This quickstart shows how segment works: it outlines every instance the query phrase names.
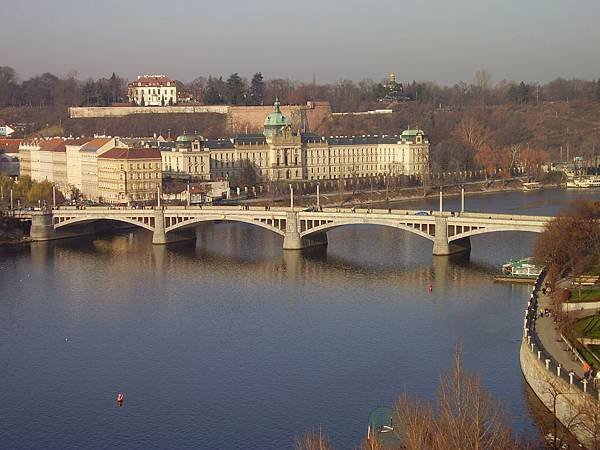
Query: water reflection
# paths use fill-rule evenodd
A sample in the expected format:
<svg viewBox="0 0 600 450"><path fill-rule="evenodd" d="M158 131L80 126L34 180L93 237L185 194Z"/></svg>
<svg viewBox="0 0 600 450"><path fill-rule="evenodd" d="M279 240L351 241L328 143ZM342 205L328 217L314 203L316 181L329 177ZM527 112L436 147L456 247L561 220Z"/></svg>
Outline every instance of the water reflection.
<svg viewBox="0 0 600 450"><path fill-rule="evenodd" d="M485 385L506 404L515 429L535 441L538 437L534 411L529 411L518 361L522 314L529 287L493 284L493 275L508 258L528 256L534 237L517 233L473 237L471 256L431 257L431 242L398 230L374 226L342 227L330 232L327 251L283 252L280 237L250 225L224 223L202 225L194 242L152 247L149 233L125 231L115 235L45 243L0 252L0 360L4 364L0 416L9 419L0 431L0 441L6 447L59 447L63 448L116 447L290 448L295 433L323 425L338 448L351 448L362 439L368 414L378 404L391 404L402 389L430 398L434 394L439 372L447 368L455 343L463 342L466 366L479 372ZM127 403L116 412L114 405L115 388L126 392Z"/></svg>

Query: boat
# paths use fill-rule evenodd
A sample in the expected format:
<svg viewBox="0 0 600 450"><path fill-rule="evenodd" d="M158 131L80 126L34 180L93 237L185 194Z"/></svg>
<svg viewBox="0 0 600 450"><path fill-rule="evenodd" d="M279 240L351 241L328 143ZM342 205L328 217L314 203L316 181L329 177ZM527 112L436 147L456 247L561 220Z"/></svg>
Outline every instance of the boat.
<svg viewBox="0 0 600 450"><path fill-rule="evenodd" d="M502 272L503 276L496 279L499 281L505 281L522 280L536 280L543 268L542 266L538 266L533 262L533 258L529 257L529 258L511 260L502 266Z"/></svg>
<svg viewBox="0 0 600 450"><path fill-rule="evenodd" d="M539 182L525 182L527 183L523 183L523 191L528 191L537 190L542 188L542 184Z"/></svg>
<svg viewBox="0 0 600 450"><path fill-rule="evenodd" d="M572 180L567 181L567 188L600 188L600 176L581 176L573 178Z"/></svg>

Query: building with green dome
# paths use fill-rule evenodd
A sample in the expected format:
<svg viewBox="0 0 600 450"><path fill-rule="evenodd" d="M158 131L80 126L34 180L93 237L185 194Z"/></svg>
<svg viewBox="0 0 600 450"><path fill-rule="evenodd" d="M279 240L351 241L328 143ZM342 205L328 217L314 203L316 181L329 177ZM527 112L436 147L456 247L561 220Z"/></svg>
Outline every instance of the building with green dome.
<svg viewBox="0 0 600 450"><path fill-rule="evenodd" d="M285 134L290 132L291 128L291 123L288 117L283 114L280 109L280 103L277 98L274 104L275 110L266 117L264 123L264 128L263 132L264 136L268 138L272 138L276 136L282 136Z"/></svg>
<svg viewBox="0 0 600 450"><path fill-rule="evenodd" d="M266 116L262 134L238 134L232 138L206 139L198 135L185 134L178 137L174 145L162 151L163 169L167 177L171 174L180 174L193 180L229 180L233 186L254 184L259 181L278 181L323 180L390 175L422 176L429 168L429 142L423 130L409 128L398 134L386 135L339 136L322 136L293 129L290 119L281 112L280 102L276 99L273 111Z"/></svg>

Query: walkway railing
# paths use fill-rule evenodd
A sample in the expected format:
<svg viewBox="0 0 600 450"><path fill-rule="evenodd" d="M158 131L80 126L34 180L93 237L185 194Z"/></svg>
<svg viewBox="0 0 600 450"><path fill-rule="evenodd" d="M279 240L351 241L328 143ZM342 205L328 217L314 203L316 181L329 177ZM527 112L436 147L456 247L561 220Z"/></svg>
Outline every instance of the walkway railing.
<svg viewBox="0 0 600 450"><path fill-rule="evenodd" d="M537 278L529 300L524 320L524 334L523 339L527 341L528 348L536 357L540 365L550 372L556 377L575 387L575 388L600 400L600 391L591 383L586 380L579 377L573 372L569 372L563 369L562 365L546 350L536 330L536 322L539 316L538 309L538 296L547 272L545 268ZM585 361L578 352L560 332L560 336L574 356L581 361Z"/></svg>

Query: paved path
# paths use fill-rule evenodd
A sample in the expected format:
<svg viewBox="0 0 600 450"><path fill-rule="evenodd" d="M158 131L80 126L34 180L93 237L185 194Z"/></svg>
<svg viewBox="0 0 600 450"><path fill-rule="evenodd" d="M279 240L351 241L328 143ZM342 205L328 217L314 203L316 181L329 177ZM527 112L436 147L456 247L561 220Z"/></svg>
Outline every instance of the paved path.
<svg viewBox="0 0 600 450"><path fill-rule="evenodd" d="M576 374L579 379L583 377L583 367L581 362L568 347L561 337L559 332L556 327L552 316L548 317L537 318L536 325L536 330L539 338L544 348L567 372L572 371ZM540 290L538 297L538 311L543 311L545 308L552 309L551 301L548 295L544 295ZM571 283L566 280L558 284L558 289L562 289Z"/></svg>

